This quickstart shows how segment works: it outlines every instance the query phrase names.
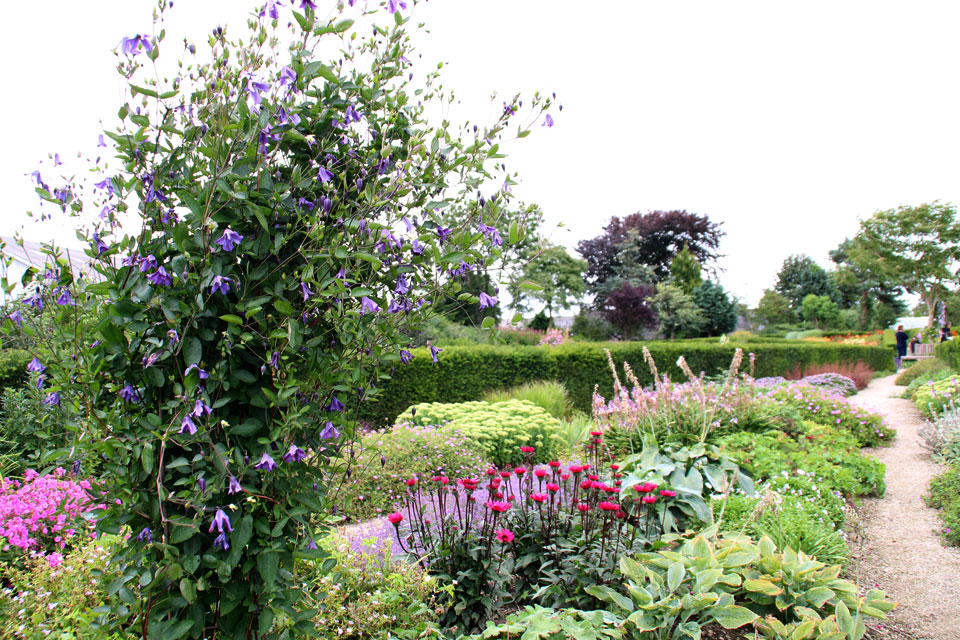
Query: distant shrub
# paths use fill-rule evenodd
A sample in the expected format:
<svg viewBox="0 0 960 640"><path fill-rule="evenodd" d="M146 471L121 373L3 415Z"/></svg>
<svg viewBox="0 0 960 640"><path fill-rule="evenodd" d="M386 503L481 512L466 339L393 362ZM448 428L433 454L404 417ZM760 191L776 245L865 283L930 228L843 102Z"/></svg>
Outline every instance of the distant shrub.
<svg viewBox="0 0 960 640"><path fill-rule="evenodd" d="M783 374L787 380L800 380L807 377L822 374L837 374L852 380L858 391L866 388L873 376L873 369L863 361L851 362L820 363L804 365L797 365L791 370Z"/></svg>
<svg viewBox="0 0 960 640"><path fill-rule="evenodd" d="M840 394L847 397L857 394L857 387L853 380L840 374L832 373L820 373L822 374L809 375L802 378L801 382L829 390Z"/></svg>
<svg viewBox="0 0 960 640"><path fill-rule="evenodd" d="M949 364L943 360L938 358L932 358L917 361L904 369L896 378L895 384L901 386L906 386L922 376L927 376L938 372L951 370Z"/></svg>
<svg viewBox="0 0 960 640"><path fill-rule="evenodd" d="M553 381L540 381L527 383L510 389L488 392L483 399L489 403L497 403L515 399L528 401L542 408L556 418L563 420L572 409L572 405L567 390L561 383Z"/></svg>
<svg viewBox="0 0 960 640"><path fill-rule="evenodd" d="M349 465L350 474L341 474L342 485L336 489L335 502L347 517L354 520L368 519L393 510L407 490L404 481L414 476L429 477L440 474L452 477L476 477L490 465L479 455L472 439L455 429L438 430L435 426L399 425L391 430L366 434L353 451L353 459L348 456L342 461L344 466Z"/></svg>
<svg viewBox="0 0 960 640"><path fill-rule="evenodd" d="M6 387L0 391L0 476L21 475L29 467L41 468L47 462L40 462L44 454L50 454L66 446L73 436L65 427L64 412L60 407L51 406L42 402L44 395L31 385L18 388ZM94 472L92 468L85 468L86 473Z"/></svg>
<svg viewBox="0 0 960 640"><path fill-rule="evenodd" d="M616 332L616 328L596 313L587 311L582 311L575 318L571 329L571 333L581 339L587 341L606 341L611 339Z"/></svg>
<svg viewBox="0 0 960 640"><path fill-rule="evenodd" d="M492 404L485 402L469 402L454 404L428 403L409 408L397 418L401 421L409 420L415 424L442 424L441 432L453 431L464 434L476 443L485 459L499 466L521 463L525 458L519 448L523 446L535 447L534 459L538 462L546 462L557 458L566 446L559 420L537 405L524 400L510 400Z"/></svg>
<svg viewBox="0 0 960 640"><path fill-rule="evenodd" d="M7 387L20 387L27 379L27 364L32 360L32 355L26 351L14 349L5 349L0 351L0 388Z"/></svg>
<svg viewBox="0 0 960 640"><path fill-rule="evenodd" d="M542 339L542 333L533 329L505 327L499 330L499 340L505 344L510 344L532 346L539 345Z"/></svg>

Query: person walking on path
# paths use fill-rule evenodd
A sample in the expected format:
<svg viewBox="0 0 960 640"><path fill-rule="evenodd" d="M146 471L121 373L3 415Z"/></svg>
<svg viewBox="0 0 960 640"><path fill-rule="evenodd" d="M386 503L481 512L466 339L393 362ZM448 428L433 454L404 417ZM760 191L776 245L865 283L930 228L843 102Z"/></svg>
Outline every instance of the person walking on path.
<svg viewBox="0 0 960 640"><path fill-rule="evenodd" d="M897 371L901 367L903 358L907 355L907 347L908 335L905 331L903 325L899 325L895 334L896 342L897 356L895 360L895 364Z"/></svg>

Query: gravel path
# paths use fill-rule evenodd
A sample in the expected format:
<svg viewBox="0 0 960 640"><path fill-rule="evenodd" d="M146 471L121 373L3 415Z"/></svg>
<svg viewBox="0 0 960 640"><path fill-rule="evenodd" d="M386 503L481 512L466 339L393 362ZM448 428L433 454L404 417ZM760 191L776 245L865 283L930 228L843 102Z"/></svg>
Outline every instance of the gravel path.
<svg viewBox="0 0 960 640"><path fill-rule="evenodd" d="M925 506L922 499L931 477L941 472L941 467L932 461L920 444L917 428L924 422L921 414L909 400L892 397L901 394L905 388L894 385L895 375L874 381L851 400L859 406L885 415L889 424L898 431L894 446L864 451L886 464L887 491L883 499L867 499L857 508L861 549L854 549L857 558L852 567L863 587L877 585L899 603L887 622L878 626L875 637L895 639L938 640L960 639L960 549L943 546L937 532L942 526L936 511Z"/></svg>

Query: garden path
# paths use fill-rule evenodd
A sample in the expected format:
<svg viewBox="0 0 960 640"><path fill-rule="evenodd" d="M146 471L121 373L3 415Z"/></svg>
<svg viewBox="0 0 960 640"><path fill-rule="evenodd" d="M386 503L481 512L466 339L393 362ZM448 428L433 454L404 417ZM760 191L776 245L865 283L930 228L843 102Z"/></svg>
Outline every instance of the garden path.
<svg viewBox="0 0 960 640"><path fill-rule="evenodd" d="M894 384L893 375L871 381L869 386L851 399L856 405L885 415L888 423L899 432L892 447L864 450L886 464L886 495L881 499L865 499L857 510L860 522L861 548L855 549L858 583L870 587L876 584L900 604L885 624L877 625L878 636L885 638L914 638L918 640L960 640L960 549L943 546L938 533L942 525L935 510L926 507L923 500L930 478L942 471L921 446L918 431L924 419L911 401L896 397L905 389Z"/></svg>

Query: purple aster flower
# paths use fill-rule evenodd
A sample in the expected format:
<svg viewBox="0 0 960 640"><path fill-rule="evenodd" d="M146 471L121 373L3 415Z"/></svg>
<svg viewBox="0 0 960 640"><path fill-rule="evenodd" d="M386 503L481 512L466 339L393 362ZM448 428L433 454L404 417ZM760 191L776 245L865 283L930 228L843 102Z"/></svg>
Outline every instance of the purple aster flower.
<svg viewBox="0 0 960 640"><path fill-rule="evenodd" d="M140 259L140 264L139 269L141 273L145 273L151 270L156 268L158 264L156 259L153 255L149 255Z"/></svg>
<svg viewBox="0 0 960 640"><path fill-rule="evenodd" d="M436 230L439 240L441 245L445 243L448 238L452 233L452 230L449 228L445 228L439 225Z"/></svg>
<svg viewBox="0 0 960 640"><path fill-rule="evenodd" d="M141 531L137 536L137 541L144 542L148 543L152 541L152 535L150 527L144 527Z"/></svg>
<svg viewBox="0 0 960 640"><path fill-rule="evenodd" d="M305 282L301 283L302 292L304 297L304 301L309 300L314 294L309 288Z"/></svg>
<svg viewBox="0 0 960 640"><path fill-rule="evenodd" d="M120 398L124 401L128 403L134 403L138 401L138 395L136 390L131 384L126 384L121 390L119 394Z"/></svg>
<svg viewBox="0 0 960 640"><path fill-rule="evenodd" d="M214 547L225 551L231 548L225 533L220 533L215 539L214 543Z"/></svg>
<svg viewBox="0 0 960 640"><path fill-rule="evenodd" d="M230 290L230 285L233 281L231 278L218 275L215 275L212 281L211 293L215 293L218 291L222 294L227 294Z"/></svg>
<svg viewBox="0 0 960 640"><path fill-rule="evenodd" d="M326 168L321 166L318 172L318 179L321 183L325 183L333 179L334 175Z"/></svg>
<svg viewBox="0 0 960 640"><path fill-rule="evenodd" d="M488 295L486 292L481 291L479 295L479 301L481 309L495 306L498 302L497 297Z"/></svg>
<svg viewBox="0 0 960 640"><path fill-rule="evenodd" d="M273 352L269 362L270 366L274 369L279 369L279 352Z"/></svg>
<svg viewBox="0 0 960 640"><path fill-rule="evenodd" d="M554 126L554 121L551 115L547 114L543 123L541 126L544 126L549 128Z"/></svg>
<svg viewBox="0 0 960 640"><path fill-rule="evenodd" d="M46 368L35 356L27 366L27 371L32 372L43 372Z"/></svg>
<svg viewBox="0 0 960 640"><path fill-rule="evenodd" d="M369 298L364 295L361 299L360 316L364 315L367 313L376 313L380 311L380 307L373 301Z"/></svg>
<svg viewBox="0 0 960 640"><path fill-rule="evenodd" d="M16 310L7 317L18 326L22 326L23 319L22 314L18 311L20 310Z"/></svg>
<svg viewBox="0 0 960 640"><path fill-rule="evenodd" d="M100 238L98 234L94 233L92 237L92 248L98 257L109 250L109 246Z"/></svg>
<svg viewBox="0 0 960 640"><path fill-rule="evenodd" d="M217 509L214 517L208 530L208 533L212 533L216 529L219 533L229 532L233 531L229 516L221 509Z"/></svg>
<svg viewBox="0 0 960 640"><path fill-rule="evenodd" d="M214 242L223 248L224 251L232 251L243 240L243 236L227 228L219 239Z"/></svg>
<svg viewBox="0 0 960 640"><path fill-rule="evenodd" d="M325 428L321 431L320 436L321 439L336 439L340 437L340 433L333 424L332 422L328 421L326 424Z"/></svg>
<svg viewBox="0 0 960 640"><path fill-rule="evenodd" d="M345 409L345 405L334 395L331 399L326 409L327 411L340 412Z"/></svg>
<svg viewBox="0 0 960 640"><path fill-rule="evenodd" d="M200 397L196 401L193 409L189 415L196 418L202 418L205 413L208 416L212 414L212 408L205 403Z"/></svg>
<svg viewBox="0 0 960 640"><path fill-rule="evenodd" d="M199 379L203 380L209 378L209 374L198 366L197 364L191 364L184 372L184 376L189 375L191 371L196 370L198 371Z"/></svg>
<svg viewBox="0 0 960 640"><path fill-rule="evenodd" d="M103 134L99 134L98 137L98 142L97 147L105 147L107 146L105 142L105 140Z"/></svg>
<svg viewBox="0 0 960 640"><path fill-rule="evenodd" d="M60 396L58 392L50 392L42 402L42 404L50 406L60 406L61 402Z"/></svg>
<svg viewBox="0 0 960 640"><path fill-rule="evenodd" d="M259 463L253 467L260 470L268 471L266 472L274 471L277 467L276 463L268 453L264 453Z"/></svg>
<svg viewBox="0 0 960 640"><path fill-rule="evenodd" d="M412 354L407 350L400 350L400 359L403 364L408 364L412 359Z"/></svg>
<svg viewBox="0 0 960 640"><path fill-rule="evenodd" d="M195 435L197 432L197 427L189 415L184 417L179 433L184 434Z"/></svg>
<svg viewBox="0 0 960 640"><path fill-rule="evenodd" d="M398 277L395 289L395 292L400 295L404 295L408 293L410 289L410 287L404 274L400 274Z"/></svg>
<svg viewBox="0 0 960 640"><path fill-rule="evenodd" d="M242 487L238 481L234 476L230 476L228 485L228 494L232 494L237 493L242 491Z"/></svg>
<svg viewBox="0 0 960 640"><path fill-rule="evenodd" d="M438 361L437 355L443 351L443 349L439 348L436 347L431 345L430 348L433 363L437 363Z"/></svg>
<svg viewBox="0 0 960 640"><path fill-rule="evenodd" d="M289 448L288 452L283 455L283 460L288 463L293 462L299 462L306 457L306 453L302 449L292 443Z"/></svg>
<svg viewBox="0 0 960 640"><path fill-rule="evenodd" d="M56 300L56 304L63 306L69 306L75 304L70 294L68 289L64 288L59 288L54 292L59 294Z"/></svg>
<svg viewBox="0 0 960 640"><path fill-rule="evenodd" d="M148 275L147 280L151 284L159 286L172 286L172 278L161 265L153 274Z"/></svg>

